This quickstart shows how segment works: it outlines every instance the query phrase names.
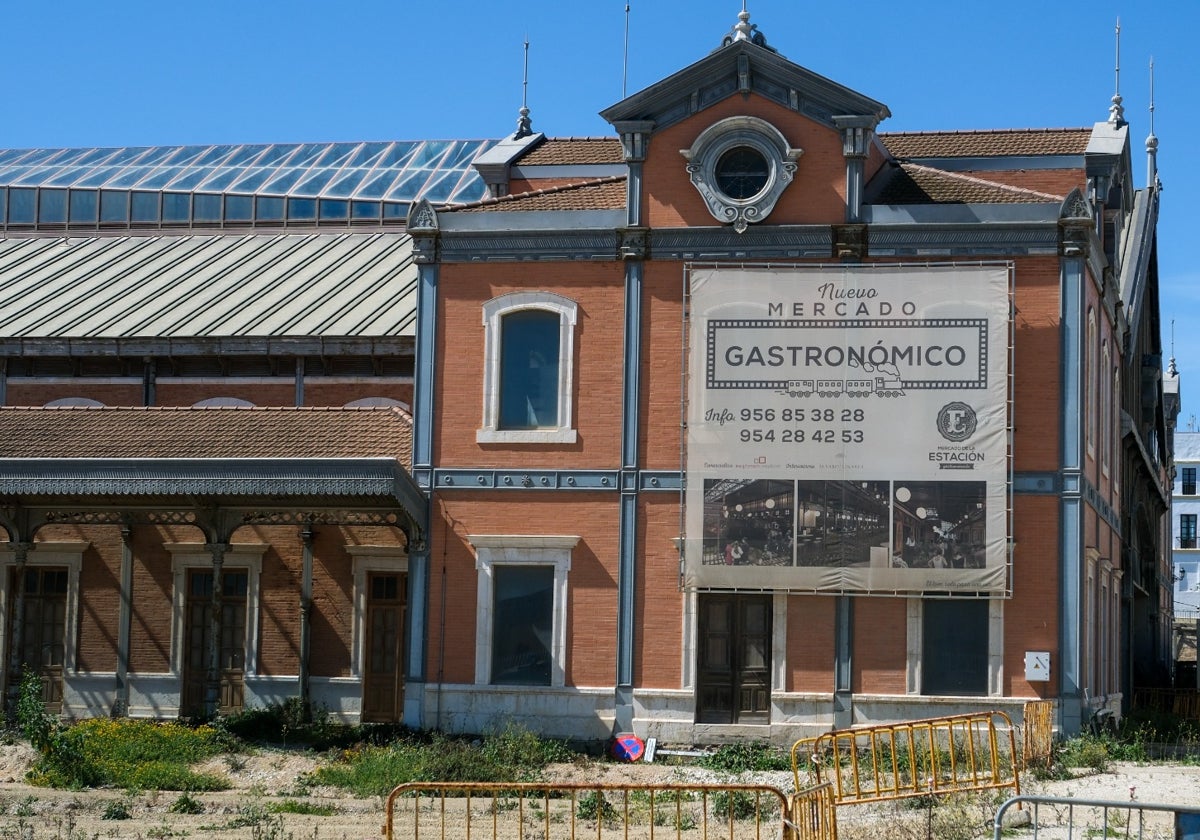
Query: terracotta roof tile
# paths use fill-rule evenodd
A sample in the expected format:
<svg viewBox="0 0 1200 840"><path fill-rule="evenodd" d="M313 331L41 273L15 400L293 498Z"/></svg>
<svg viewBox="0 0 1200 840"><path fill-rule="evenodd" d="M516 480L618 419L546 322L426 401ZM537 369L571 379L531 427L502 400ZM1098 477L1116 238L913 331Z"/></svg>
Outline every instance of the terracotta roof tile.
<svg viewBox="0 0 1200 840"><path fill-rule="evenodd" d="M907 163L893 165L881 172L871 186L869 204L889 205L953 203L1002 204L1029 203L1044 203L1061 201L1064 197L1033 190L1009 186L970 176Z"/></svg>
<svg viewBox="0 0 1200 840"><path fill-rule="evenodd" d="M623 162L623 155L619 139L610 137L582 137L578 138L549 138L515 162L520 166L585 164L610 164Z"/></svg>
<svg viewBox="0 0 1200 840"><path fill-rule="evenodd" d="M556 186L452 207L438 212L533 211L560 210L570 211L623 209L626 205L626 176L621 175L587 180L578 183Z"/></svg>
<svg viewBox="0 0 1200 840"><path fill-rule="evenodd" d="M399 408L230 408L0 407L0 458L394 458L407 465L411 456L412 418Z"/></svg>
<svg viewBox="0 0 1200 840"><path fill-rule="evenodd" d="M1093 131L1087 128L1064 128L1060 129L1019 129L1013 130L881 133L879 138L893 157L905 159L939 157L991 157L1045 155L1068 155L1083 154Z"/></svg>

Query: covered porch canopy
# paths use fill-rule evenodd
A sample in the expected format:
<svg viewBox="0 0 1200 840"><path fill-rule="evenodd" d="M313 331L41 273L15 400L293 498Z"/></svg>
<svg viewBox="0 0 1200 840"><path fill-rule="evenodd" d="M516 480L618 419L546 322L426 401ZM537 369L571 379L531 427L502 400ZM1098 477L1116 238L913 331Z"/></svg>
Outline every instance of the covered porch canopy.
<svg viewBox="0 0 1200 840"><path fill-rule="evenodd" d="M410 552L423 547L426 499L405 468L411 457L412 419L399 408L0 408L0 525L7 533L17 573L9 654L9 691L19 683L24 594L22 571L30 553L37 550L36 532L49 525L117 525L126 535L135 525L192 525L203 533L214 571L206 698L207 711L215 711L218 695L222 565L234 531L246 525L296 525L302 530L303 564L300 599L300 692L306 700L312 579L312 525L387 525L403 531ZM122 626L128 621L128 575L122 574ZM123 684L127 670L127 650L120 645L118 678ZM127 640L128 627L118 629Z"/></svg>

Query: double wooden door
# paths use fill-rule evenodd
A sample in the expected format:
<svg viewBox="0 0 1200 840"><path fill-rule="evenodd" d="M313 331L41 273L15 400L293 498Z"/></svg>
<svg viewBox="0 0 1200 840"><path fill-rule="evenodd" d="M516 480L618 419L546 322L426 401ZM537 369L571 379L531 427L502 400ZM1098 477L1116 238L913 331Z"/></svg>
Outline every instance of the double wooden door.
<svg viewBox="0 0 1200 840"><path fill-rule="evenodd" d="M701 723L724 724L764 724L770 721L771 601L770 595L700 594L699 602L696 722Z"/></svg>

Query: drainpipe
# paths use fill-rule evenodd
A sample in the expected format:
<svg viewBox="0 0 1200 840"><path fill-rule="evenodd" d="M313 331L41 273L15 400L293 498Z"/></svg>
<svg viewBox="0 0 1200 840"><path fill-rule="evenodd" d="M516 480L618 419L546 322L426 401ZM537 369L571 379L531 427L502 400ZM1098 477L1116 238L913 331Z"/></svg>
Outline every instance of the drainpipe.
<svg viewBox="0 0 1200 840"><path fill-rule="evenodd" d="M223 604L223 590L222 583L224 556L230 545L223 543L209 543L205 546L211 554L213 575L210 618L210 636L207 654L207 669L205 691L205 714L210 717L215 717L220 710L220 659Z"/></svg>
<svg viewBox="0 0 1200 840"><path fill-rule="evenodd" d="M306 524L301 531L302 547L302 575L300 599L300 613L299 690L301 703L306 718L309 714L311 700L310 685L310 650L313 562L313 543L314 533L310 525Z"/></svg>
<svg viewBox="0 0 1200 840"><path fill-rule="evenodd" d="M118 624L117 679L118 695L113 711L114 716L128 716L130 689L128 678L131 638L132 588L133 571L132 528L128 525L123 525L121 529L122 547L120 579L120 598Z"/></svg>

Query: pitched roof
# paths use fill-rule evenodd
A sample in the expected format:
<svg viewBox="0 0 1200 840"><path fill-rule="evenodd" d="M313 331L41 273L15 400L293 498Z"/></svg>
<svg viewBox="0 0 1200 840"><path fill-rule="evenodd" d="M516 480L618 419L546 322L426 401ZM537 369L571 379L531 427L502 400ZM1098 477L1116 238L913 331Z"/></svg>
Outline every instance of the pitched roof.
<svg viewBox="0 0 1200 840"><path fill-rule="evenodd" d="M623 209L626 205L626 176L621 175L586 180L578 183L557 186L495 198L449 208L439 212L534 211L571 211Z"/></svg>
<svg viewBox="0 0 1200 840"><path fill-rule="evenodd" d="M0 407L0 458L23 459L121 459L342 459L388 458L407 464L410 460L412 440L412 417L397 407L367 408L222 408Z"/></svg>
<svg viewBox="0 0 1200 840"><path fill-rule="evenodd" d="M879 138L892 156L899 158L1038 156L1036 155L1081 155L1085 151L1092 133L1091 128L1063 128L1059 129L1027 129L960 131L880 133Z"/></svg>
<svg viewBox="0 0 1200 840"><path fill-rule="evenodd" d="M515 161L518 166L588 164L618 164L624 162L622 149L619 139L614 137L578 137L576 138L549 138Z"/></svg>
<svg viewBox="0 0 1200 840"><path fill-rule="evenodd" d="M1004 185L980 178L909 163L891 165L876 176L870 187L867 203L890 205L949 203L992 204L1041 203L1060 202L1065 197L1032 190Z"/></svg>
<svg viewBox="0 0 1200 840"><path fill-rule="evenodd" d="M242 234L0 238L0 338L86 338L258 336L326 337L339 336L410 336L414 334L417 274L409 235L398 233Z"/></svg>

